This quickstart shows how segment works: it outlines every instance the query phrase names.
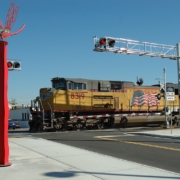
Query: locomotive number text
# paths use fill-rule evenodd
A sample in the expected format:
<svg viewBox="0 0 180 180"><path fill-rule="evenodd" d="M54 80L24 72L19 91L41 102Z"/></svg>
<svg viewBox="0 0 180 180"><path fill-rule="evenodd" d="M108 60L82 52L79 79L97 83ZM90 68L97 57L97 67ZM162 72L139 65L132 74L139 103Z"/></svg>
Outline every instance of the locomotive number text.
<svg viewBox="0 0 180 180"><path fill-rule="evenodd" d="M84 93L71 93L71 99L84 99L85 95L84 97Z"/></svg>

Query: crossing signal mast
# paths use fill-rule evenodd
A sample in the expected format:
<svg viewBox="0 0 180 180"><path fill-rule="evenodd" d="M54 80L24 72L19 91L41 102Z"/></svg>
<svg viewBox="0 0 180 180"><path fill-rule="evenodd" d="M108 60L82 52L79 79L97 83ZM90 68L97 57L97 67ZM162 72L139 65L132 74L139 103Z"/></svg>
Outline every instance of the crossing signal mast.
<svg viewBox="0 0 180 180"><path fill-rule="evenodd" d="M142 42L134 40L121 38L117 38L104 36L104 37L99 38L95 37L93 37L94 41L94 48L93 50L97 52L110 52L124 54L128 54L126 55L132 54L142 56L146 56L163 58L167 58L171 60L177 60L178 78L178 85L179 105L179 116L180 114L180 44L179 42L176 46L161 44L146 42ZM166 92L165 94L165 99L166 97Z"/></svg>

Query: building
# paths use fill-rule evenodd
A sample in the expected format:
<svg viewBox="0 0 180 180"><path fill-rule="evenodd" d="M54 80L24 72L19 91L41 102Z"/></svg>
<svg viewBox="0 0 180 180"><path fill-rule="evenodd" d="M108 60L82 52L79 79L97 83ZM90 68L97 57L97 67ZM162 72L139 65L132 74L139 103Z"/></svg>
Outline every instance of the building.
<svg viewBox="0 0 180 180"><path fill-rule="evenodd" d="M28 123L30 118L31 118L31 114L30 109L29 107L25 107L13 106L13 107L11 106L9 113L9 119L18 121L21 125L22 128L29 128L29 127Z"/></svg>

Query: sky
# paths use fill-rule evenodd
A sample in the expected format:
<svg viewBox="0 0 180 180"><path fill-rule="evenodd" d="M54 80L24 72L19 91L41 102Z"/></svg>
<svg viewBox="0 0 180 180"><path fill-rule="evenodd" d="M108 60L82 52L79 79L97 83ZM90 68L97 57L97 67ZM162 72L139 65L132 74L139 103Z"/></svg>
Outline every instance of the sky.
<svg viewBox="0 0 180 180"><path fill-rule="evenodd" d="M8 52L7 57L14 60L21 61L21 71L9 71L8 84L8 101L15 99L18 105L29 105L32 100L39 96L39 92L40 88L51 87L51 79L55 77L95 79L104 80L131 81L136 83L137 77L143 78L144 85L158 84L157 78L163 78L163 68L166 68L166 82L178 83L177 62L173 60L158 58L153 58L146 56L128 55L116 53L117 54L105 52L101 53L93 51L94 46L93 37L96 36L99 38L105 36L135 40L176 46L180 41L180 27L179 23L180 13L180 1L176 0L108 0L14 0L15 5L19 6L18 14L11 32L17 31L24 24L26 25L23 31L16 35L6 39L8 42ZM12 0L1 0L0 13L0 19L5 25L6 16Z"/></svg>

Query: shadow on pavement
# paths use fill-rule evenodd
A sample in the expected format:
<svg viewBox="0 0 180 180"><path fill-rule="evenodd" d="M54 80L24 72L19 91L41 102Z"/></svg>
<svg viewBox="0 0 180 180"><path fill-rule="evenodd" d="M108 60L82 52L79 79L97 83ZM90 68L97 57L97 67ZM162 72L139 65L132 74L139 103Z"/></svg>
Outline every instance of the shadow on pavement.
<svg viewBox="0 0 180 180"><path fill-rule="evenodd" d="M155 176L145 175L129 174L123 174L113 173L109 173L93 172L88 172L72 171L66 171L62 172L50 172L43 174L46 176L52 177L65 178L63 177L68 178L74 176L75 176L81 173L85 174L94 175L94 176L97 175L107 175L111 176L132 177L147 178L152 178L167 179L177 179L179 180L180 177L170 176Z"/></svg>

